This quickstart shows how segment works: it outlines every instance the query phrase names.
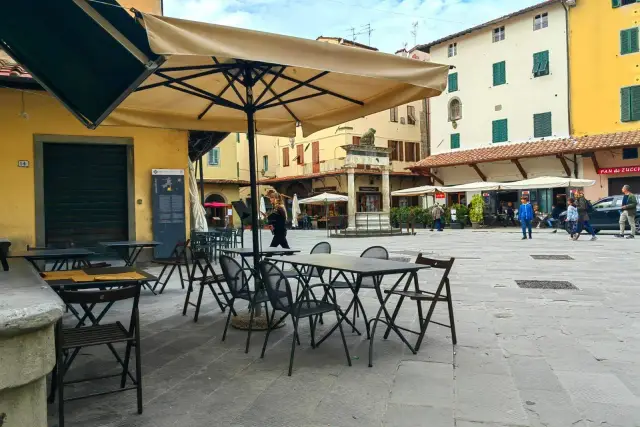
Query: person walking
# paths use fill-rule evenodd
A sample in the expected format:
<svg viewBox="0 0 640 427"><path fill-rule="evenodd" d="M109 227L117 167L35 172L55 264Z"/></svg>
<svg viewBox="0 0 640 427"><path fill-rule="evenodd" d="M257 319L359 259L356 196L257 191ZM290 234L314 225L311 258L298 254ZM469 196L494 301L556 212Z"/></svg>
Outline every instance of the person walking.
<svg viewBox="0 0 640 427"><path fill-rule="evenodd" d="M518 210L518 218L521 224L522 233L523 235L522 240L527 240L527 229L528 231L528 238L532 240L532 221L534 217L534 212L533 208L529 202L527 197L521 197L521 203Z"/></svg>
<svg viewBox="0 0 640 427"><path fill-rule="evenodd" d="M439 204L435 204L433 207L431 212L434 224L435 229L440 232L443 231L442 222L442 215L444 214L444 210L442 208Z"/></svg>
<svg viewBox="0 0 640 427"><path fill-rule="evenodd" d="M589 222L590 218L588 212L590 209L591 205L586 199L582 190L578 190L576 194L576 200L575 202L579 217L575 233L573 239L578 240L580 236L581 231L584 229L591 234L591 241L597 240L595 232Z"/></svg>
<svg viewBox="0 0 640 427"><path fill-rule="evenodd" d="M625 238L630 239L635 238L636 229L635 222L637 207L637 199L635 194L631 193L631 187L628 185L624 185L622 189L623 194L624 194L622 202L620 218L619 220L620 234L615 237L624 238L626 223L629 222L631 234Z"/></svg>
<svg viewBox="0 0 640 427"><path fill-rule="evenodd" d="M508 202L507 208L506 210L508 222L509 221L512 223L510 224L514 226L516 225L515 220L515 214L513 204L512 202Z"/></svg>
<svg viewBox="0 0 640 427"><path fill-rule="evenodd" d="M275 209L268 215L268 221L272 228L273 234L273 238L270 247L276 247L281 246L286 249L290 249L286 236L287 234L286 224L287 220L287 214L282 203L277 196L272 196L271 202Z"/></svg>
<svg viewBox="0 0 640 427"><path fill-rule="evenodd" d="M570 233L570 237L569 238L573 240L575 233L576 229L576 225L579 217L577 209L575 205L575 199L571 198L568 201L569 204L567 209L567 213L566 220L568 225L567 226Z"/></svg>

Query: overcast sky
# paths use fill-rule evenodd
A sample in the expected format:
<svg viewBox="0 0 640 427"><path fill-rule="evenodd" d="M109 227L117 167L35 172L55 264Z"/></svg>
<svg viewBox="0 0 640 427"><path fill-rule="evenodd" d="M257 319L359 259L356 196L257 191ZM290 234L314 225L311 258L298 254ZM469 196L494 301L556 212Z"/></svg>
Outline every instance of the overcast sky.
<svg viewBox="0 0 640 427"><path fill-rule="evenodd" d="M356 41L369 45L369 36L366 32L367 24L372 28L371 45L383 51L391 53L403 47L405 42L410 49L414 44L413 23L417 22L417 44L426 43L433 40L540 2L540 0L164 0L164 14L170 16L314 39L319 35L352 38L351 28L355 28Z"/></svg>

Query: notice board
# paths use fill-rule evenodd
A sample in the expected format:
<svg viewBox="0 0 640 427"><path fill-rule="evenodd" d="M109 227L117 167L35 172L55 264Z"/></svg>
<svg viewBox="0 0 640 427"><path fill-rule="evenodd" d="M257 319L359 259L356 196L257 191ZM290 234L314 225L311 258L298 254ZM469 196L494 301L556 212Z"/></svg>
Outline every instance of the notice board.
<svg viewBox="0 0 640 427"><path fill-rule="evenodd" d="M154 256L161 259L171 257L173 249L178 242L184 242L186 225L185 220L185 186L183 169L152 169L152 176L153 240L163 243L154 248Z"/></svg>

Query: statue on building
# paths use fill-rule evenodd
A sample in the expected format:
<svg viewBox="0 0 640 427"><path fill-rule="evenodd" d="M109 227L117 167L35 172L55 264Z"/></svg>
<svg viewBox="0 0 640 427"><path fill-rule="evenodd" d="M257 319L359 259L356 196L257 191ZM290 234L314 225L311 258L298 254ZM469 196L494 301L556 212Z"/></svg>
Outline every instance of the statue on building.
<svg viewBox="0 0 640 427"><path fill-rule="evenodd" d="M376 130L372 128L371 128L363 134L360 140L360 145L363 146L374 146L375 144L375 136Z"/></svg>

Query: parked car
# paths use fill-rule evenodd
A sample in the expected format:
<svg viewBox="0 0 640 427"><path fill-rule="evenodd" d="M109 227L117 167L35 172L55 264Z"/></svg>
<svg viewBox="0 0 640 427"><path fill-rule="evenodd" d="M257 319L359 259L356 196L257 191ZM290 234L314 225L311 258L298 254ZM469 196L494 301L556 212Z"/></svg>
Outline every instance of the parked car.
<svg viewBox="0 0 640 427"><path fill-rule="evenodd" d="M593 208L589 213L590 223L596 233L602 230L619 230L619 221L621 210L623 195L616 195L603 198L592 204ZM561 213L559 218L564 229L569 233L568 226L566 222L566 211ZM636 234L640 236L640 216L636 216ZM629 230L629 225L627 224L625 229ZM637 209L640 210L640 202Z"/></svg>

